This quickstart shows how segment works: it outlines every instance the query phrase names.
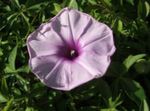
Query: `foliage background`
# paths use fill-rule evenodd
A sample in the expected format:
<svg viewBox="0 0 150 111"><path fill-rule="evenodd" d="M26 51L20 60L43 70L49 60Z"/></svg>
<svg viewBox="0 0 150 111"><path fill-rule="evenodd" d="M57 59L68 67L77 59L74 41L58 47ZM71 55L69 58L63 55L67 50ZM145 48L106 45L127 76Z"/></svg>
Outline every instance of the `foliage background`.
<svg viewBox="0 0 150 111"><path fill-rule="evenodd" d="M150 10L150 0L62 0L0 0L0 111L149 111L150 101L150 21L149 23L150 18L149 14ZM54 16L63 8L68 6L92 15L97 20L105 23L113 29L115 42L117 50L112 58L112 62L105 76L99 79L92 81L69 92L55 91L43 85L30 71L28 65L28 55L26 47L26 37L32 32L42 23L47 21Z"/></svg>

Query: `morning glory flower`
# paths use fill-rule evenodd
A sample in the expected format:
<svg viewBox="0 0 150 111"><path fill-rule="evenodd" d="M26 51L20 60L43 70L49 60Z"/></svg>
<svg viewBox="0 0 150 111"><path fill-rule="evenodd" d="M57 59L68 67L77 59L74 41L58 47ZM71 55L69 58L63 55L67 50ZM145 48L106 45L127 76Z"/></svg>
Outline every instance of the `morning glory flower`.
<svg viewBox="0 0 150 111"><path fill-rule="evenodd" d="M67 91L72 89L93 79L96 78L102 77L105 73L109 65L111 60L110 58L115 51L115 48L113 40L113 35L111 29L106 25L97 21L89 15L85 13L78 11L74 9L64 8L53 18L50 21L39 26L40 27L28 36L27 42L27 46L30 58L29 60L29 64L33 73L46 85L54 89L62 90Z"/></svg>

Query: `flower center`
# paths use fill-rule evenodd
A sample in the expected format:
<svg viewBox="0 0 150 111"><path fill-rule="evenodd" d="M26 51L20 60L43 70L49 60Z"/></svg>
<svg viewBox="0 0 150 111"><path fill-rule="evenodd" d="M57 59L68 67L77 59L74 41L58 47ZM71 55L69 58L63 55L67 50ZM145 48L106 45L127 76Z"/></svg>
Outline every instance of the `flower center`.
<svg viewBox="0 0 150 111"><path fill-rule="evenodd" d="M78 44L74 45L70 45L69 44L62 46L58 46L58 52L57 53L58 57L64 58L64 59L72 61L76 59L76 58L80 56L81 52L80 46Z"/></svg>
<svg viewBox="0 0 150 111"><path fill-rule="evenodd" d="M66 57L70 60L72 60L79 56L79 54L77 50L75 49L69 49L68 51L67 49L65 56L66 54Z"/></svg>

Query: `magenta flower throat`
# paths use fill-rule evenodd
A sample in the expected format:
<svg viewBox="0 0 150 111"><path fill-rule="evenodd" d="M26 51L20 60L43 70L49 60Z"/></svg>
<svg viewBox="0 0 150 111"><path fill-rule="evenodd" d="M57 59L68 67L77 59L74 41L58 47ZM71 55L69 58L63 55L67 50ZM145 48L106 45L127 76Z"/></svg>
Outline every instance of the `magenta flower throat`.
<svg viewBox="0 0 150 111"><path fill-rule="evenodd" d="M61 46L58 47L58 52L56 53L57 55L55 56L59 56L57 57L70 61L72 61L79 57L81 53L81 49L78 44L74 44L73 42L70 42L70 45L69 43L65 43Z"/></svg>
<svg viewBox="0 0 150 111"><path fill-rule="evenodd" d="M27 46L30 58L29 59L29 63L31 70L43 83L49 87L60 90L66 90L64 91L70 90L95 78L102 77L105 73L109 65L111 60L110 58L115 51L115 47L114 45L112 32L110 28L106 25L97 21L87 14L78 11L73 9L65 8L63 10L48 22L43 24L36 30L30 34L27 40Z"/></svg>

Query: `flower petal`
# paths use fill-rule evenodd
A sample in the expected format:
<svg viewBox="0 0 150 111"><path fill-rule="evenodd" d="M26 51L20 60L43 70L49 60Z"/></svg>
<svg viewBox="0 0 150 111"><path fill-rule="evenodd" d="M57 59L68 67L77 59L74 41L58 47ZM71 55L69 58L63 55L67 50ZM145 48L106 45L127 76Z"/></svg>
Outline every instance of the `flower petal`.
<svg viewBox="0 0 150 111"><path fill-rule="evenodd" d="M72 33L70 25L69 16L69 10L70 9L66 8L64 9L58 14L53 18L50 20L52 24L52 30L54 30L57 34L59 36L66 42L71 41L73 41L72 36L73 36Z"/></svg>
<svg viewBox="0 0 150 111"><path fill-rule="evenodd" d="M90 72L80 65L81 64L65 61L63 61L63 62L57 65L50 71L52 72L49 72L48 76L43 79L43 83L52 88L61 90L68 91L84 83L85 83L94 78L94 77Z"/></svg>
<svg viewBox="0 0 150 111"><path fill-rule="evenodd" d="M51 29L50 23L46 23L48 24L43 24L35 31L31 34L29 36L27 40L28 51L31 58L36 57L34 56L39 56L50 55L55 54L57 51L57 45L60 44L64 44L60 37L55 34Z"/></svg>
<svg viewBox="0 0 150 111"><path fill-rule="evenodd" d="M110 56L104 55L101 56L92 52L85 52L85 53L81 55L77 61L78 63L79 64L84 67L84 68L88 70L88 72L90 72L95 78L100 77L104 75L110 63Z"/></svg>
<svg viewBox="0 0 150 111"><path fill-rule="evenodd" d="M55 59L55 57L49 56L42 58L37 57L32 60L32 64L31 66L33 71L36 75L43 83L52 88L60 90L68 91L76 87L93 79L95 76L93 75L86 69L81 65L77 63L67 61L63 61Z"/></svg>
<svg viewBox="0 0 150 111"><path fill-rule="evenodd" d="M107 30L110 32L104 32L107 33L103 35L105 36L97 40L93 40L92 42L92 40L87 43L89 44L85 44L83 47L83 49L85 52L89 51L87 52L92 52L102 56L109 55L110 56L115 52L115 48L113 40L113 36L111 30Z"/></svg>
<svg viewBox="0 0 150 111"><path fill-rule="evenodd" d="M52 69L53 69L60 59L52 55L48 55L50 56L43 56L35 57L29 60L29 64L33 73L40 79L43 80Z"/></svg>
<svg viewBox="0 0 150 111"><path fill-rule="evenodd" d="M86 29L82 35L79 39L80 42L83 47L89 45L91 43L96 42L94 41L99 41L107 37L109 37L111 40L112 43L112 39L113 37L111 29L107 26L105 24L101 23L98 22L93 19L91 25L88 27Z"/></svg>
<svg viewBox="0 0 150 111"><path fill-rule="evenodd" d="M33 53L34 52L34 56L33 55L33 54L31 54L33 59L33 57L37 56L38 56L53 55L57 53L58 50L56 46L52 44L48 43L50 42L43 41L39 41L33 40L29 42L29 44L30 50L29 48L30 52L32 52Z"/></svg>
<svg viewBox="0 0 150 111"><path fill-rule="evenodd" d="M69 87L70 75L70 71L69 73L70 65L69 66L68 62L63 63L64 61L55 57L56 56L47 56L43 57L37 57L33 58L30 62L30 66L34 74L45 84L49 87L56 89L63 90L69 90L69 89L68 85Z"/></svg>
<svg viewBox="0 0 150 111"><path fill-rule="evenodd" d="M88 72L90 71L78 63L76 62L75 62L71 64L71 75L70 73L71 80L69 84L68 90L70 90L74 88L87 82L93 79L94 77L95 76L90 73L92 72Z"/></svg>
<svg viewBox="0 0 150 111"><path fill-rule="evenodd" d="M69 73L70 69L70 66L67 62L63 63L65 61L60 61L48 74L43 80L43 83L52 88L62 90L69 90L69 89L68 85L69 87L70 77L70 71Z"/></svg>
<svg viewBox="0 0 150 111"><path fill-rule="evenodd" d="M80 39L80 37L84 32L86 29L86 28L90 26L92 22L92 20L90 16L84 13L80 12L76 10L70 10L69 13L69 18L71 30L74 38L74 40L78 40L79 37Z"/></svg>

